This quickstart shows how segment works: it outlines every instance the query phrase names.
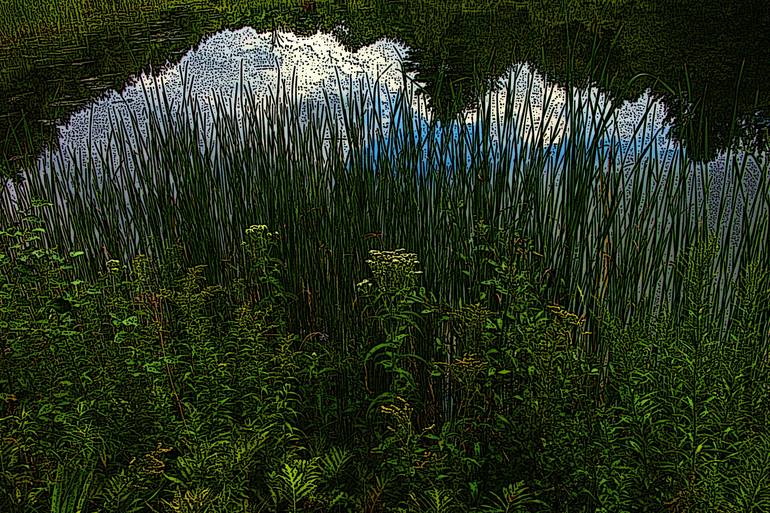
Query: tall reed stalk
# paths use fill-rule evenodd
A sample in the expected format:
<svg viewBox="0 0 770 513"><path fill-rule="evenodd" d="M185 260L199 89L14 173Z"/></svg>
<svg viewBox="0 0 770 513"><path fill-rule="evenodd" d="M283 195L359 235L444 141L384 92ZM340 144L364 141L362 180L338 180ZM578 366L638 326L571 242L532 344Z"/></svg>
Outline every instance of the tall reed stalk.
<svg viewBox="0 0 770 513"><path fill-rule="evenodd" d="M462 115L450 125L432 121L424 100L406 74L402 91L391 92L378 82L338 80L336 93L319 104L298 98L292 77L280 77L273 95L259 101L243 80L232 95L215 94L206 105L188 91L193 77L184 77L186 94L169 99L162 80L143 90L148 116L145 127L132 109L115 109L106 144L90 147L86 155L66 155L64 150L46 150L35 172L26 172L28 195L50 199L48 243L88 251L77 272L94 273L104 268L105 257L128 261L140 251L161 259L165 244L181 241L187 264L206 263L210 279L220 282L236 278L244 255L229 250L238 246L243 227L260 222L280 231L290 285L305 308L301 322L343 330L340 319L355 299L354 281L367 273L363 265L369 250L405 247L418 254L425 269L424 284L452 305L466 302L477 292L466 287L467 266L462 257L475 249L467 237L481 219L497 234L515 230L543 254L542 270L551 277L551 299L583 315L592 315L600 302L620 318L653 317L663 309L676 309L683 289L674 267L684 251L713 234L719 244L714 262L715 320L728 323L736 276L750 262L768 260L770 195L767 156L727 150L720 165L690 162L684 149L662 135L660 104L649 100L641 122L629 132L617 108L590 90L541 88L525 66L514 67L506 84L481 98L473 121ZM10 215L10 189L5 188L3 214ZM478 289L484 276L470 276Z"/></svg>

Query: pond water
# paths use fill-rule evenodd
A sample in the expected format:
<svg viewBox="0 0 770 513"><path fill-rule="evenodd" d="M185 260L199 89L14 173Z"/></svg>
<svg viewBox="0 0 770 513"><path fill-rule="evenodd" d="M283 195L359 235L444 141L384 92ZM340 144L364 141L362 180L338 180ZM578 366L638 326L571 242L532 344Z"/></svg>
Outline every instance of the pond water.
<svg viewBox="0 0 770 513"><path fill-rule="evenodd" d="M221 30L253 27L258 34L279 28L304 37L320 31L334 34L351 53L384 38L399 41L408 52L405 65L421 80L433 111L443 120L468 107L485 84L496 81L514 65L525 62L555 83L590 81L615 100L636 100L646 92L665 102L674 132L695 157L708 159L737 138L764 144L770 119L770 45L765 44L770 12L761 1L743 2L739 5L711 0L653 4L639 0L575 1L565 13L560 1L475 2L472 8L465 2L360 1L355 3L322 1L286 2L194 1L181 3L170 0L154 3L155 7L125 12L89 1L90 13L70 14L66 6L81 0L62 0L58 11L46 2L35 8L36 1L15 4L0 25L0 155L6 176L21 157L37 155L45 142L57 141L56 126L106 92L123 89L129 77L175 64L202 41Z"/></svg>
<svg viewBox="0 0 770 513"><path fill-rule="evenodd" d="M383 38L355 50L343 44L338 34L318 32L307 36L276 30L261 33L250 26L234 30L226 29L207 37L173 63L168 63L160 70L127 77L122 87L106 91L83 107L68 103L77 109L55 125L57 135L51 149L43 151L36 161L37 174L70 175L69 188L75 188L71 168L88 168L99 180L120 170L133 176L135 159L129 159L114 133L124 131L131 155L148 151L139 141L147 141L150 119L197 118L199 150L215 160L220 149L213 127L219 116L231 117L241 124L240 137L246 137L242 121L248 107L243 101L246 94L252 108L284 94L297 107L306 129L310 112L327 110L335 119L343 158L347 157L348 147L344 118L345 105L358 100L364 127L376 119L375 133L364 134L365 145L374 155L391 146L389 140L404 138L402 120L393 120L393 106L409 88L411 120L417 139L430 136L439 147L443 136L458 137L459 130L472 137L488 122L490 144L499 151L501 144L513 145L520 154L531 150L531 145L541 147L554 166L563 163L566 138L574 137L575 123L569 123L576 110L582 110L582 137L587 148L601 138L600 146L613 149L618 165L632 168L639 159L658 159L665 168L684 142L672 135L673 121L664 99L648 89L632 100L621 100L597 87L569 88L551 79L527 62L515 63L485 86L482 103L491 107L482 123L479 106L462 106L460 128L456 120L437 120L435 99L425 93L430 87L406 59L416 51L397 40ZM6 183L6 201L16 206L25 184ZM421 163L417 171L424 174L435 163L430 161L427 145L423 145ZM514 117L514 133L498 133L506 115ZM709 163L713 173L724 173L723 156ZM473 150L470 144L462 157L469 166ZM326 133L325 158L329 156L331 134ZM451 169L453 163L448 156L441 164ZM391 138L391 123L401 132ZM396 109L395 116L404 117L404 109ZM103 169L104 162L110 162L111 169ZM712 194L718 197L720 189L715 187ZM81 188L91 189L91 184L81 184Z"/></svg>
<svg viewBox="0 0 770 513"><path fill-rule="evenodd" d="M214 160L219 150L213 127L221 117L234 118L240 125L240 137L247 137L242 121L250 105L260 106L287 91L287 101L297 106L306 130L311 113L326 110L335 117L343 159L349 152L343 117L347 104L359 101L364 125L376 118L376 131L381 133L383 146L403 136L403 125L398 119L406 114L393 107L409 88L411 121L419 137L430 132L438 146L446 131L430 109L427 96L416 93L425 88L413 72L403 72L404 57L411 50L399 42L383 39L351 53L333 35L320 33L308 37L285 32L258 33L249 27L234 31L226 30L204 39L199 46L159 73L131 77L120 91L111 90L58 125L58 144L38 159L39 172L62 174L76 165L83 167L91 153L110 153L112 165L132 172L133 160L122 160L122 151L114 132L125 129L131 153L142 152L140 141L147 139L150 120L183 116L199 118L199 151L210 151ZM529 64L521 63L512 66L484 96L482 102L492 107L488 115L490 143L499 148L501 143L522 146L540 145L556 162L564 157L554 149L563 148L562 139L572 137L567 100L567 94L591 121L585 123L586 145L592 144L595 137L602 137L604 146L617 146L617 152L631 162L640 157L641 149L655 139L659 160L673 152L664 103L645 93L633 101L613 102L595 88L575 89L568 93L564 87L550 82ZM480 107L463 110L461 128L472 137L480 128ZM516 118L516 133L507 136L498 132L507 112ZM379 152L379 139L373 134L364 134L371 152ZM93 171L100 179L106 171L101 164L108 159L94 159ZM458 122L444 123L454 138L458 137ZM423 166L428 167L427 145L423 150ZM391 138L391 125L402 132ZM471 159L469 146L464 157L468 165ZM452 167L449 159L442 164Z"/></svg>

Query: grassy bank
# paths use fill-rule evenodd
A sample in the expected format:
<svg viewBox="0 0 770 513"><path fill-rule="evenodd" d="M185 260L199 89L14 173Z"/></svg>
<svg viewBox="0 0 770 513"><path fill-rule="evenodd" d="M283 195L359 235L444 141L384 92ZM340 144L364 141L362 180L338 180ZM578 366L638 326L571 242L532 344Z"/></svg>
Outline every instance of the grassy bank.
<svg viewBox="0 0 770 513"><path fill-rule="evenodd" d="M752 512L770 509L768 306L768 270L753 266L743 271L728 343L720 343L721 329L704 316L714 298L703 293L714 245L695 245L684 261L684 316L624 324L604 311L597 322L607 354L586 352L586 319L548 301L542 273L529 263L534 251L520 238L515 252L498 240L478 262L488 271L481 291L461 306L447 304L426 287L419 256L403 251L370 251L365 272L349 277L357 283L346 334L292 331L292 319L304 300L292 293L286 262L279 259L280 235L264 226L251 226L245 232L243 276L226 288L206 283L199 268L184 268L172 249L162 265L140 255L128 266L115 261L95 280L72 280L70 273L81 252L63 256L41 247L42 221L33 215L14 229L0 231L0 505L3 511L206 512L298 511L405 512L621 511Z"/></svg>

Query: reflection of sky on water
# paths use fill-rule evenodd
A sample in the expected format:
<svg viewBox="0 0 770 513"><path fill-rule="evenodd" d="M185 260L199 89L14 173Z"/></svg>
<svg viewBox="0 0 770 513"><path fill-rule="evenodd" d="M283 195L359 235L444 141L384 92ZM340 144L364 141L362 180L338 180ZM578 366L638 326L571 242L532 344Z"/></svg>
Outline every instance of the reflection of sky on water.
<svg viewBox="0 0 770 513"><path fill-rule="evenodd" d="M396 41L381 40L351 54L331 35L319 33L306 38L289 33L256 33L252 28L224 32L214 35L156 77L142 75L120 92L111 92L88 108L75 114L59 130L61 149L53 158L44 154L38 162L39 173L61 173L75 162L88 162L89 153L112 158L112 167L131 174L134 163L119 151L110 132L121 125L133 143L132 153L142 155L148 151L135 142L147 136L148 110L162 113L167 100L171 115L182 112L192 116L194 102L200 120L199 142L212 137L212 124L217 114L215 102L234 105L228 115L242 120L246 106L234 99L239 93L239 84L247 83L256 105L265 105L281 79L302 98L298 108L304 122L328 105L335 111L339 127L343 127L341 106L363 94L367 99L361 107L363 127L374 128L363 133L362 148L375 154L384 150L392 158L398 157L405 124L411 123L416 142L431 140L439 148L443 137L466 138L465 164L470 166L480 133L489 132L490 159L494 160L506 153L510 157L541 155L547 157L546 171L563 166L567 139L577 138L586 146L601 132L596 164L601 164L609 154L623 168L630 168L640 159L669 160L676 151L668 136L668 128L660 122L665 116L664 108L646 95L613 111L605 97L594 89L573 92L571 109L565 108L569 100L565 91L546 82L542 76L525 64L515 66L499 81L502 89L488 94L478 110L465 113L465 130L456 125L431 130L431 117L424 97L415 94L409 111L394 106L405 85L399 62L408 50ZM442 164L451 170L457 166L463 154L439 162L425 143L418 172L424 173ZM100 180L104 174L100 158L95 158L94 170ZM343 135L341 150L346 155L349 149ZM593 107L589 112L582 107L588 101ZM508 99L506 87L517 93ZM216 144L210 146L216 158ZM582 134L573 130L581 126ZM576 116L571 123L566 117Z"/></svg>

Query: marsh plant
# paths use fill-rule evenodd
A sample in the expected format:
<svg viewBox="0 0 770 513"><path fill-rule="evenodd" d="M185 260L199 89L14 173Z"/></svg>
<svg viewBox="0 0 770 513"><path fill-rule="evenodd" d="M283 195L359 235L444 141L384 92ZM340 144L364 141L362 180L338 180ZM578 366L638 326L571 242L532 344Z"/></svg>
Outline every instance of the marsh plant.
<svg viewBox="0 0 770 513"><path fill-rule="evenodd" d="M229 97L215 95L205 116L199 100L187 93L175 100L168 98L161 79L144 88L147 120L143 129L133 110L115 111L107 140L74 157L64 149L47 151L14 194L5 185L2 215L12 223L35 196L52 202L42 215L50 224L44 240L69 251L82 250L88 256L75 263L77 271L91 278L111 257L127 263L140 251L162 261L165 246L180 243L184 265L205 265L204 274L219 285L242 276L244 253L230 250L240 244L237 228L259 218L280 230L280 255L286 263L291 292L306 298L301 322L334 324L337 329L348 329L333 318L354 301L354 276L363 274L368 251L407 246L421 256L427 286L453 304L466 303L486 277L477 262L488 243L512 229L537 250L541 270L549 275L551 300L594 320L599 302L623 319L653 317L681 299L683 283L673 269L687 248L713 234L717 244L712 266L714 301L708 314L726 326L730 323L736 279L749 262L765 260L770 232L770 191L766 155L729 150L713 163L691 162L684 149L666 137L662 106L650 99L637 126L628 126L625 110L589 88L561 89L550 87L526 67L517 66L500 86L479 99L479 107L470 121L465 113L449 124L432 119L417 85L405 74L401 90L389 95L381 83L338 84L337 102L315 103L298 97L289 82L280 81L273 95L258 101L247 83L240 84Z"/></svg>

